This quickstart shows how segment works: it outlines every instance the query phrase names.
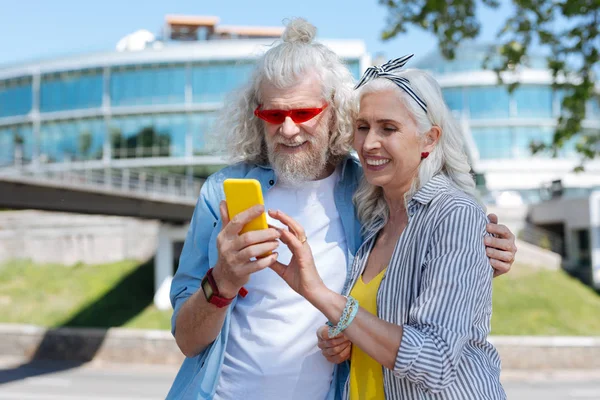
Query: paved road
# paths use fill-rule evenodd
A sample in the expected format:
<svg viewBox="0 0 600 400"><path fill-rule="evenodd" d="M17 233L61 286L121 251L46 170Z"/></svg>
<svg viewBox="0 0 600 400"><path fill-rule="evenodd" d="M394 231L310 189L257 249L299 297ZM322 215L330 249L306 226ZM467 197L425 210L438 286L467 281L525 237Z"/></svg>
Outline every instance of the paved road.
<svg viewBox="0 0 600 400"><path fill-rule="evenodd" d="M176 373L176 368L166 366L122 365L93 363L82 365L52 362L28 364L22 365L16 360L0 360L0 400L156 400L164 398ZM520 373L505 373L504 384L509 400L600 400L600 371L592 373L566 373L555 375L524 375Z"/></svg>

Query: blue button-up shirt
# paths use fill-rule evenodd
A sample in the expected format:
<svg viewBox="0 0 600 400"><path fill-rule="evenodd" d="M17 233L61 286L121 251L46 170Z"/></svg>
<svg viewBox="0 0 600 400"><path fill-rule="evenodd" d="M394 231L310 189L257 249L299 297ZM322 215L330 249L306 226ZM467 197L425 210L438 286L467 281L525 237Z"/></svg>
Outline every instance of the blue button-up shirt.
<svg viewBox="0 0 600 400"><path fill-rule="evenodd" d="M269 191L276 183L276 175L271 167L240 163L225 168L209 177L203 186L193 215L179 262L179 266L172 282L170 296L174 310L172 318L172 332L175 333L175 321L182 306L188 298L200 288L202 279L208 270L216 264L218 256L216 244L216 238L221 229L219 206L220 201L224 200L223 181L229 178L242 178L257 179L264 190ZM228 338L232 310L236 304L235 299L228 309L221 332L214 342L195 357L185 359L166 399L212 399L216 389L221 370ZM334 190L334 198L343 227L348 248L348 262L347 271L349 272L356 252L362 243L361 228L351 199L363 174L360 165L355 158L349 156L342 162L341 177ZM333 377L328 399L333 399L336 394L340 395L336 382L345 381L341 377ZM348 372L342 367L336 369L336 374L344 375ZM316 332L306 332L308 336Z"/></svg>

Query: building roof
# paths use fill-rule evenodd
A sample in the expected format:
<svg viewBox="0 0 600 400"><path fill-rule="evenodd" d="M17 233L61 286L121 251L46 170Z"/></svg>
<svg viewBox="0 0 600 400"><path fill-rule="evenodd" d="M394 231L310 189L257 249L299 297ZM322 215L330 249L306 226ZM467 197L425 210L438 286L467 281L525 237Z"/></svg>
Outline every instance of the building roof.
<svg viewBox="0 0 600 400"><path fill-rule="evenodd" d="M221 35L231 35L249 37L267 37L280 38L285 28L283 27L263 27L241 26L220 26L216 27L214 33Z"/></svg>
<svg viewBox="0 0 600 400"><path fill-rule="evenodd" d="M148 48L139 51L123 52L114 51L83 54L76 54L68 56L11 65L0 67L0 80L14 78L31 75L37 73L48 73L107 67L149 64L155 64L218 61L233 61L254 60L262 54L273 45L273 39L266 39L249 39L243 40L227 39L208 41L185 42L159 48ZM363 40L325 40L319 41L331 49L343 59L349 59L360 58L368 54Z"/></svg>

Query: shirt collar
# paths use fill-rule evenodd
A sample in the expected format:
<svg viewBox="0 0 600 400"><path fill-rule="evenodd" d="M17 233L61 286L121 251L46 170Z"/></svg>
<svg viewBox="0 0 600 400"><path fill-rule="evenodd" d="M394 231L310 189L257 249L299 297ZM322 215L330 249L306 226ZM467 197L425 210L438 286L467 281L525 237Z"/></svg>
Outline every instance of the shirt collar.
<svg viewBox="0 0 600 400"><path fill-rule="evenodd" d="M450 181L448 177L442 173L439 173L429 180L422 188L418 190L412 198L411 201L415 201L425 205L431 202L431 201L441 190L450 187Z"/></svg>

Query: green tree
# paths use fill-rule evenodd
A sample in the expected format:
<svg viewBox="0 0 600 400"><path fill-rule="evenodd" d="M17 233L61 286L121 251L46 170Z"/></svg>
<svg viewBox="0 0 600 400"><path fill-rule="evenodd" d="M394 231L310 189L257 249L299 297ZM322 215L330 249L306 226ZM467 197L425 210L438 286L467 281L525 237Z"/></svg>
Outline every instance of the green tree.
<svg viewBox="0 0 600 400"><path fill-rule="evenodd" d="M562 102L562 111L551 143L531 143L532 152L549 151L555 156L568 140L573 138L577 140L576 148L583 162L600 155L600 131L583 128L582 123L586 116L586 104L593 98L600 103L600 96L595 88L600 58L600 0L511 0L514 14L507 19L498 34L498 45L495 50L499 56L499 65L494 67L501 81L500 72L513 70L519 65L526 64L528 56L533 47L549 50L548 65L554 77L554 87L564 89L567 93ZM381 37L386 40L406 32L408 27L416 27L434 34L438 39L441 51L445 58L453 59L460 43L467 39L474 39L479 35L481 23L476 16L477 7L487 7L496 8L500 5L499 0L378 0L388 11L387 25ZM509 90L514 90L519 83L509 85Z"/></svg>

